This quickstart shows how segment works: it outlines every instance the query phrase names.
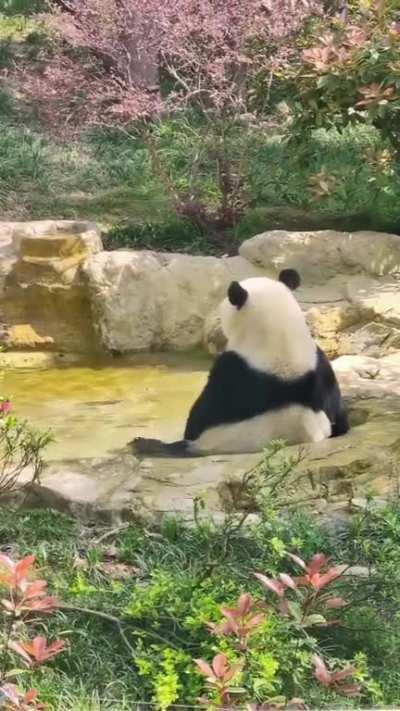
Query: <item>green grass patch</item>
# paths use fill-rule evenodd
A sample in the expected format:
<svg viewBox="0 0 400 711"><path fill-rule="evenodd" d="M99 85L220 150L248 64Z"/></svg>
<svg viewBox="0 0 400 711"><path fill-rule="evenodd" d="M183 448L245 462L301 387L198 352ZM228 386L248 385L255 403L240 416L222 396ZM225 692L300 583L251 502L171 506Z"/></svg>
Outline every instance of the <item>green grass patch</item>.
<svg viewBox="0 0 400 711"><path fill-rule="evenodd" d="M49 3L45 0L0 0L0 12L8 16L23 15L31 15L39 12L43 12L49 9Z"/></svg>
<svg viewBox="0 0 400 711"><path fill-rule="evenodd" d="M119 249L143 249L194 254L219 254L220 251L213 242L188 220L179 219L174 216L165 215L161 220L148 220L138 224L118 225L105 232L102 237L104 248L108 250Z"/></svg>
<svg viewBox="0 0 400 711"><path fill-rule="evenodd" d="M5 219L91 219L106 227L106 248L145 248L195 253L219 253L211 240L192 225L171 216L171 208L161 183L153 173L147 150L139 140L116 132L99 131L64 143L44 134L25 111L25 124L21 124L21 108L12 92L3 90L0 97L0 208ZM317 130L308 141L300 145L288 144L278 137L250 140L245 168L245 178L250 204L244 217L232 232L232 243L237 242L267 229L378 229L398 232L400 222L400 176L395 157L389 153L389 160L384 160L387 149L378 132L370 127L348 128L341 132ZM169 146L173 160L167 164L176 185L186 185L187 158L179 160L179 151L189 152L185 142L176 136L176 145ZM334 179L328 195L318 196L312 192L312 179L323 170ZM216 195L211 172L203 172L204 194ZM167 132L168 140L174 141L173 133Z"/></svg>
<svg viewBox="0 0 400 711"><path fill-rule="evenodd" d="M400 510L397 503L356 517L350 530L330 536L303 512L294 512L287 518L271 512L256 524L240 528L213 524L205 519L190 528L177 518L167 518L159 529L133 524L104 538L105 528L83 526L59 512L41 510L16 513L3 510L0 525L0 547L16 558L35 551L42 576L49 580L50 587L70 608L47 618L39 628L49 637L68 640L68 650L43 670L23 673L24 684L34 684L51 709L94 709L130 709L137 702L152 702L155 708L169 708L168 697L178 703L195 703L202 690L202 680L194 668L193 657L212 658L218 648L233 653L228 639L219 641L207 631L206 622L219 620L221 605L232 604L245 589L261 601L265 595L251 573L259 570L272 577L293 569L284 552L288 549L308 559L317 551L333 555L335 562L358 563L374 571L369 579L350 579L345 595L353 601L348 612L341 613L342 625L314 632L314 641L290 636L286 621L271 611L246 683L250 688L269 689L268 695L293 694L322 709L333 703L349 709L399 703L400 676L397 651L400 640L399 591ZM315 642L331 659L356 660L363 683L363 695L356 700L324 695L314 681L310 669L310 656ZM113 619L104 619L84 610L98 611L119 619L133 652L129 651ZM125 566L124 574L117 576L118 566Z"/></svg>

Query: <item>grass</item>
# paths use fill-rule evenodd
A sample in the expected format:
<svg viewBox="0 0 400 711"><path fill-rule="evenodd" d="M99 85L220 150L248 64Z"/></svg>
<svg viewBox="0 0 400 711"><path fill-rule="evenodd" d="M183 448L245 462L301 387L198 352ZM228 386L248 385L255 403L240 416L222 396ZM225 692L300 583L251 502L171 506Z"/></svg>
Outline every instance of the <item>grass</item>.
<svg viewBox="0 0 400 711"><path fill-rule="evenodd" d="M2 511L0 527L0 547L16 558L35 551L40 567L40 574L48 579L52 590L71 608L93 609L119 618L135 655L130 653L114 622L75 609L62 611L47 619L44 628L47 637L67 639L69 650L43 671L24 673L25 684L34 683L51 709L73 710L130 709L137 702L153 702L165 692L165 680L177 676L181 688L180 701L193 702L201 690L201 680L193 670L193 657L209 658L215 653L216 641L206 632L205 621L218 619L219 606L234 601L241 591L249 590L258 598L261 590L252 580L252 571L257 570L273 576L287 567L284 550L292 550L307 558L321 550L334 555L335 560L372 566L376 571L367 584L360 580L352 589L353 605L343 618L343 626L316 634L326 654L339 659L357 659L360 666L368 669L362 701L355 701L356 707L399 703L400 675L398 668L398 645L400 641L399 590L400 511L397 503L379 511L372 511L355 519L352 529L333 538L300 511L285 520L273 514L256 525L232 531L204 522L190 529L177 519L166 519L158 530L133 524L102 539L105 529L81 525L63 514L44 510L22 512ZM266 636L268 652L281 670L272 684L272 693L282 693L291 678L290 669L294 666L297 676L293 692L320 707L327 706L311 677L306 644L300 655L279 618L275 618ZM120 563L125 564L125 575L118 577L116 573ZM342 700L342 707L352 705L349 700Z"/></svg>
<svg viewBox="0 0 400 711"><path fill-rule="evenodd" d="M48 7L46 0L0 0L0 11L6 15L12 16L27 15L32 15L38 12L45 11Z"/></svg>
<svg viewBox="0 0 400 711"><path fill-rule="evenodd" d="M0 205L4 219L38 219L55 218L96 220L110 230L107 243L114 247L146 247L158 249L212 252L212 245L206 236L172 218L165 193L153 175L146 150L138 140L99 132L65 144L43 134L36 125L21 125L16 115L12 97L3 93L3 117L0 121ZM366 160L367 151L378 155L385 149L376 130L349 129L342 133L323 131L316 132L308 144L295 150L276 138L269 138L263 145L252 146L249 155L247 179L252 197L250 209L234 231L233 240L240 240L274 226L291 228L335 226L384 229L396 231L400 223L400 181L395 164L383 173ZM310 178L323 169L337 179L333 194L320 198L315 198L310 190ZM176 179L184 178L177 167Z"/></svg>
<svg viewBox="0 0 400 711"><path fill-rule="evenodd" d="M104 227L107 245L111 247L144 247L174 251L219 253L208 237L173 217L163 187L152 172L148 154L141 142L114 131L93 131L73 140L63 141L43 131L37 120L34 105L29 105L21 99L18 82L6 81L0 89L0 209L4 219L14 220L55 218L96 220ZM349 229L380 229L398 232L400 228L400 174L396 156L382 159L388 147L377 130L370 126L349 126L342 131L319 129L297 144L287 143L278 135L265 134L246 138L232 134L232 150L239 154L248 201L246 214L230 235L233 244L264 230L276 227L292 229L330 227ZM46 2L31 0L0 0L0 69L51 57L55 37L38 14L48 7ZM201 130L194 130L189 116L177 121L165 122L158 129L161 157L175 185L181 190L186 190L193 157L198 152ZM200 191L213 206L217 198L218 188L212 164L205 161L198 176ZM333 188L324 196L314 195L310 180L322 170L334 179Z"/></svg>

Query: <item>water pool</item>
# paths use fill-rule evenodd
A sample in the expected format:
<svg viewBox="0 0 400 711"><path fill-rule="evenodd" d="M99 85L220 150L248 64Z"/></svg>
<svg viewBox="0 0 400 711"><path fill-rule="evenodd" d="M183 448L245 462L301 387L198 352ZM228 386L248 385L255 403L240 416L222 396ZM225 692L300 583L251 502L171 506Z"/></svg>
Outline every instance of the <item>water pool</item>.
<svg viewBox="0 0 400 711"><path fill-rule="evenodd" d="M37 428L52 430L56 441L47 448L46 459L72 459L84 457L110 456L135 436L144 436L176 439L182 436L188 410L205 382L210 363L203 355L164 354L161 356L149 355L103 363L95 363L76 366L26 370L8 370L4 372L0 390L11 399L14 413L26 419Z"/></svg>

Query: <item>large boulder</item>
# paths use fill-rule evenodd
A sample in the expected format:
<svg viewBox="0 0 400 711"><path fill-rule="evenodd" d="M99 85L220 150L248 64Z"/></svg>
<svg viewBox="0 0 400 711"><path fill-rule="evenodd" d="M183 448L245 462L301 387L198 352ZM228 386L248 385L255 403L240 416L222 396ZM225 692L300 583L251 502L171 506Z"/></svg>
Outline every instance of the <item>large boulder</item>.
<svg viewBox="0 0 400 711"><path fill-rule="evenodd" d="M225 258L199 257L176 254L166 254L147 251L115 251L96 254L86 262L85 270L90 286L93 312L103 345L108 351L120 353L155 350L185 350L201 345L205 320L223 298L230 281L264 274L265 270L254 266L241 257Z"/></svg>
<svg viewBox="0 0 400 711"><path fill-rule="evenodd" d="M244 242L239 251L242 256L258 266L279 269L289 263L301 272L309 283L322 284L339 274L355 274L364 272L373 276L380 276L400 274L400 237L396 235L364 231L352 233L328 230L318 231L288 232L284 230L277 230L258 235Z"/></svg>
<svg viewBox="0 0 400 711"><path fill-rule="evenodd" d="M400 237L384 233L364 232L350 233L330 231L308 232L289 232L282 230L268 232L254 237L243 243L239 251L241 256L268 274L277 274L284 266L297 268L302 277L302 284L296 294L305 314L313 335L331 359L346 354L360 354L377 357L400 349ZM207 349L212 353L219 352L225 343L216 311L208 317L205 325L204 340Z"/></svg>

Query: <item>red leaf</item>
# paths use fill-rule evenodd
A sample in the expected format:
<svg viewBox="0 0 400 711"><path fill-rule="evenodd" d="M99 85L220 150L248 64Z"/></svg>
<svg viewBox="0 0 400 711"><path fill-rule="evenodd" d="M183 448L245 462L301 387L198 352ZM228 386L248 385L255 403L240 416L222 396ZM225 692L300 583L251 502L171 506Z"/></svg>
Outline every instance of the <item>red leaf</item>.
<svg viewBox="0 0 400 711"><path fill-rule="evenodd" d="M331 678L332 682L337 682L342 680L351 676L355 673L355 671L354 667L350 666L348 666L342 670L331 674Z"/></svg>
<svg viewBox="0 0 400 711"><path fill-rule="evenodd" d="M234 619L242 617L241 616L241 614L238 608L234 608L222 607L221 610L222 614L230 619Z"/></svg>
<svg viewBox="0 0 400 711"><path fill-rule="evenodd" d="M291 588L292 590L296 590L296 584L294 580L291 576L287 574L282 573L278 575L280 579L285 586Z"/></svg>
<svg viewBox="0 0 400 711"><path fill-rule="evenodd" d="M37 580L29 584L24 594L24 599L26 600L41 596L45 593L47 586L47 582L44 580Z"/></svg>
<svg viewBox="0 0 400 711"><path fill-rule="evenodd" d="M239 630L239 626L235 619L235 615L230 613L232 612L227 608L223 608L222 610L223 614L227 617L228 620L229 630L237 634ZM236 610L234 610L234 613L236 613L236 617L239 617Z"/></svg>
<svg viewBox="0 0 400 711"><path fill-rule="evenodd" d="M51 612L58 608L60 604L58 599L53 596L46 596L48 597L24 601L22 603L22 609L39 612Z"/></svg>
<svg viewBox="0 0 400 711"><path fill-rule="evenodd" d="M332 681L331 674L328 670L322 658L318 655L313 655L314 671L314 676L323 686L328 687L331 685Z"/></svg>
<svg viewBox="0 0 400 711"><path fill-rule="evenodd" d="M246 614L250 611L252 603L252 598L250 594L248 593L244 593L239 597L238 604L238 609L242 615Z"/></svg>
<svg viewBox="0 0 400 711"><path fill-rule="evenodd" d="M212 666L215 676L220 679L224 677L228 669L228 661L226 655L219 653L213 658Z"/></svg>
<svg viewBox="0 0 400 711"><path fill-rule="evenodd" d="M65 642L61 640L57 640L51 644L47 646L47 641L45 637L38 635L30 642L25 642L20 645L35 663L39 664L58 655L58 654L64 650L65 646Z"/></svg>
<svg viewBox="0 0 400 711"><path fill-rule="evenodd" d="M30 667L32 664L32 660L31 656L26 652L24 646L26 645L21 644L16 641L11 640L8 645L10 649L20 655L27 663Z"/></svg>
<svg viewBox="0 0 400 711"><path fill-rule="evenodd" d="M319 579L314 586L315 587L320 590L330 584L332 581L341 576L342 572L340 568L334 567L329 569L326 573L320 576L318 575Z"/></svg>
<svg viewBox="0 0 400 711"><path fill-rule="evenodd" d="M290 553L286 554L299 566L304 570L308 570L307 569L305 562L298 556Z"/></svg>
<svg viewBox="0 0 400 711"><path fill-rule="evenodd" d="M307 566L307 570L311 576L320 572L322 567L328 563L328 558L324 554L320 553L315 555L314 555L310 562L309 562Z"/></svg>
<svg viewBox="0 0 400 711"><path fill-rule="evenodd" d="M284 595L285 587L281 581L272 580L264 575L258 573L254 573L255 577L259 580L264 587L273 592L279 597L283 597Z"/></svg>
<svg viewBox="0 0 400 711"><path fill-rule="evenodd" d="M263 613L259 613L253 617L248 621L248 625L251 627L255 627L261 624L266 619L266 615Z"/></svg>
<svg viewBox="0 0 400 711"><path fill-rule="evenodd" d="M35 555L29 555L24 558L20 561L16 563L15 568L15 581L17 585L18 585L26 579L28 573L29 573L35 562Z"/></svg>
<svg viewBox="0 0 400 711"><path fill-rule="evenodd" d="M0 687L0 692L12 703L17 706L19 702L19 695L18 690L16 685L12 684L5 684Z"/></svg>
<svg viewBox="0 0 400 711"><path fill-rule="evenodd" d="M36 689L32 688L25 693L24 697L24 701L29 704L32 701L37 698L38 694L38 692Z"/></svg>
<svg viewBox="0 0 400 711"><path fill-rule="evenodd" d="M201 659L196 659L194 660L199 670L203 675L212 680L215 680L215 675L210 665L203 660Z"/></svg>
<svg viewBox="0 0 400 711"><path fill-rule="evenodd" d="M310 583L310 579L308 575L306 576L300 576L293 578L294 581L297 586L308 586Z"/></svg>

